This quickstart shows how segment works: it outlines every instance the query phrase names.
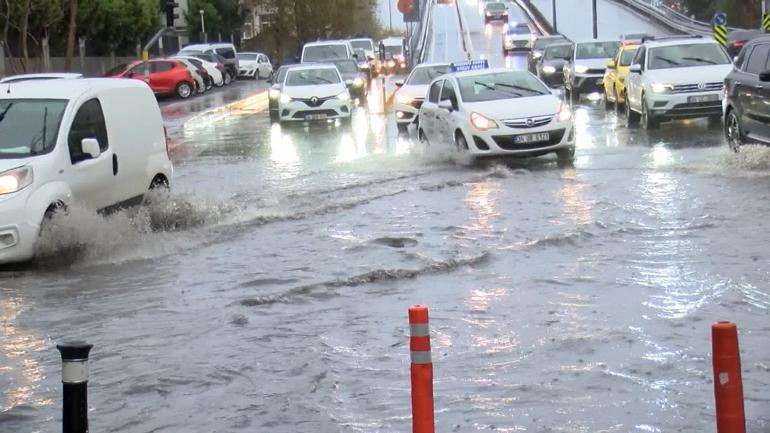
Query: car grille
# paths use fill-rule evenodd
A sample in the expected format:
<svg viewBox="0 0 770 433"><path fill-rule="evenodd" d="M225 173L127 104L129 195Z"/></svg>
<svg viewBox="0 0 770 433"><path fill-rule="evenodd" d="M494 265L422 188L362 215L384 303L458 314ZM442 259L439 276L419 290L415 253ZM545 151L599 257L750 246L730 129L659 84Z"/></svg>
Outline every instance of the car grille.
<svg viewBox="0 0 770 433"><path fill-rule="evenodd" d="M719 91L723 90L723 82L712 82L710 83L693 84L675 85L673 89L672 93L691 93L696 92ZM699 86L704 86L703 88L699 88Z"/></svg>
<svg viewBox="0 0 770 433"><path fill-rule="evenodd" d="M671 110L666 111L666 116L674 118L678 117L689 118L687 117L710 116L714 116L721 115L722 111L722 101L714 101L712 102L688 103L677 104L670 109Z"/></svg>
<svg viewBox="0 0 770 433"><path fill-rule="evenodd" d="M501 149L508 150L524 150L537 149L558 144L562 139L566 129L560 129L558 130L548 131L550 134L550 139L546 142L540 142L521 144L515 143L514 138L517 135L495 136L493 137L494 141Z"/></svg>
<svg viewBox="0 0 770 433"><path fill-rule="evenodd" d="M297 111L293 116L294 119L304 119L310 115L320 115L324 114L328 117L333 117L339 115L337 111L329 109L324 110L313 110Z"/></svg>
<svg viewBox="0 0 770 433"><path fill-rule="evenodd" d="M554 116L552 114L548 116L543 116L524 118L505 120L502 121L502 123L511 128L531 128L540 127L550 123ZM527 122L531 121L531 123Z"/></svg>
<svg viewBox="0 0 770 433"><path fill-rule="evenodd" d="M595 75L599 74L603 74L605 73L605 69L588 69L586 73L587 74Z"/></svg>
<svg viewBox="0 0 770 433"><path fill-rule="evenodd" d="M318 97L315 102L313 102L313 98L295 98L296 102L297 101L303 102L310 107L318 107L328 100L333 99L333 97L328 97L322 98Z"/></svg>

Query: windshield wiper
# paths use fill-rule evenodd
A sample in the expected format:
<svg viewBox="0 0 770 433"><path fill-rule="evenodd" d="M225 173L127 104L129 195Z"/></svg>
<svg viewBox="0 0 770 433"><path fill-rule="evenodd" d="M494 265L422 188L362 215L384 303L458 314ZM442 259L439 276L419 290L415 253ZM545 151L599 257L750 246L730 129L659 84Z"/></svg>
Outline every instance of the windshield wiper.
<svg viewBox="0 0 770 433"><path fill-rule="evenodd" d="M505 84L506 83L496 83L496 86L498 86L510 88L514 89L528 91L539 95L543 95L546 94L536 89L529 88L524 86Z"/></svg>
<svg viewBox="0 0 770 433"><path fill-rule="evenodd" d="M654 59L659 60L661 60L672 65L676 65L679 66L680 64L680 63L665 57L657 57Z"/></svg>
<svg viewBox="0 0 770 433"><path fill-rule="evenodd" d="M494 92L501 92L506 94L513 95L519 97L523 96L521 93L509 91L503 91L500 89L498 89L494 86L498 84L496 82L495 85L490 85L482 82L476 81L474 81L474 83Z"/></svg>
<svg viewBox="0 0 770 433"><path fill-rule="evenodd" d="M684 57L681 59L685 60L689 60L704 63L716 65L717 63L709 59L702 58L698 57Z"/></svg>
<svg viewBox="0 0 770 433"><path fill-rule="evenodd" d="M10 102L2 113L0 113L0 122L2 122L4 120L7 113L14 104L12 101L11 104Z"/></svg>
<svg viewBox="0 0 770 433"><path fill-rule="evenodd" d="M313 84L318 84L318 80L319 81L323 83L332 84L333 82L327 79L320 77L316 77L315 80L316 82Z"/></svg>

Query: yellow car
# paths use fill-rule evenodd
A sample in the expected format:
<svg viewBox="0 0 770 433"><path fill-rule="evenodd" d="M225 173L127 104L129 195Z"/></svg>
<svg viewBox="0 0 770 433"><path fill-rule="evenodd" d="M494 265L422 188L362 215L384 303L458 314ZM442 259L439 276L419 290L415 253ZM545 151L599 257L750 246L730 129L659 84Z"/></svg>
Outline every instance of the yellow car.
<svg viewBox="0 0 770 433"><path fill-rule="evenodd" d="M638 45L628 44L620 47L615 57L608 62L603 81L605 107L609 109L614 106L616 112L625 102L625 81L629 73L629 68L634 57L639 47Z"/></svg>

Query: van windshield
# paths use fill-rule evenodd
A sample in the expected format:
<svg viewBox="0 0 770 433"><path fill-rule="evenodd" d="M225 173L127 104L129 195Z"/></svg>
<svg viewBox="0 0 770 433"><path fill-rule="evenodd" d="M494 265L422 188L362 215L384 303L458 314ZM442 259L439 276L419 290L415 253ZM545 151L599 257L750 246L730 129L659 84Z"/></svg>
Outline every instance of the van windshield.
<svg viewBox="0 0 770 433"><path fill-rule="evenodd" d="M285 85L288 86L297 86L320 85L341 83L337 70L330 68L324 68L322 69L302 69L289 71Z"/></svg>
<svg viewBox="0 0 770 433"><path fill-rule="evenodd" d="M318 45L305 47L302 60L304 62L318 62L331 59L349 58L347 47L342 44L332 44L328 45Z"/></svg>
<svg viewBox="0 0 770 433"><path fill-rule="evenodd" d="M2 99L0 103L0 158L21 158L50 152L55 145L62 117L67 104L67 100L27 99Z"/></svg>

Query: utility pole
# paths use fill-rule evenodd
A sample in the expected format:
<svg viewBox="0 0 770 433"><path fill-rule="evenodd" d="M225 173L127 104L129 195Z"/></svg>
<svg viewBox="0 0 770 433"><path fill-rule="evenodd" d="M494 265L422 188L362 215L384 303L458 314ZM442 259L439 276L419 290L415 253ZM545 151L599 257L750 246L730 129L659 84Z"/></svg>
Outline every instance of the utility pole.
<svg viewBox="0 0 770 433"><path fill-rule="evenodd" d="M389 29L391 35L393 33L392 14L392 1L394 0L388 0L389 20Z"/></svg>
<svg viewBox="0 0 770 433"><path fill-rule="evenodd" d="M203 36L204 42L207 42L207 35L205 29L205 24L204 11L205 10L201 9L199 11L201 18L201 28Z"/></svg>
<svg viewBox="0 0 770 433"><path fill-rule="evenodd" d="M552 20L553 28L555 33L558 33L557 27L557 23L556 4L556 0L552 0Z"/></svg>
<svg viewBox="0 0 770 433"><path fill-rule="evenodd" d="M597 0L592 0L592 4L593 24L593 39L598 39L598 33L597 12Z"/></svg>

